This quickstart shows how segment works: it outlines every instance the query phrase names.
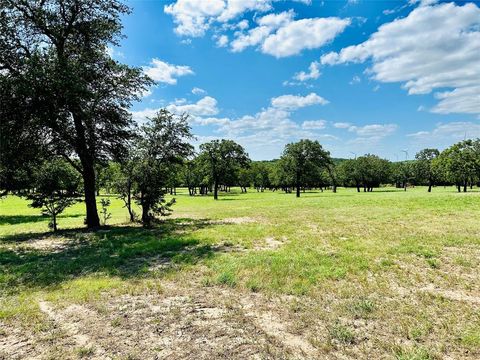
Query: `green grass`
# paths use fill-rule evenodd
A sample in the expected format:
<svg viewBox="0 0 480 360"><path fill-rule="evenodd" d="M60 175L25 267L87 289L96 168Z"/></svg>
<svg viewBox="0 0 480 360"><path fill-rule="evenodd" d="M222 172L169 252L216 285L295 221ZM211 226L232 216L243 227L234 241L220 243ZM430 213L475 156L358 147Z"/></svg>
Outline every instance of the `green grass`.
<svg viewBox="0 0 480 360"><path fill-rule="evenodd" d="M30 208L25 200L11 196L0 200L0 320L42 323L38 299L61 303L101 302L102 297L123 294L158 293L163 291L162 282L196 279L201 287L224 287L233 291L262 293L268 296L286 295L315 300L300 307L305 314L302 327L312 321L324 321L331 340L344 346L352 346L363 339L362 330L352 326L353 321L380 321L396 338L415 342L419 346L400 347L384 344L390 355L399 359L430 359L432 352L426 350L422 343L430 341L438 352L450 340L474 354L480 348L478 328L472 328L467 316L476 310L467 304L458 304L435 294L418 295L413 303L406 302L398 293L414 291L433 283L436 287L461 291L480 290L463 274L478 274L480 264L476 256L480 247L480 192L457 193L454 188L434 188L432 194L420 187L405 192L391 188L376 189L371 193L358 193L352 189L340 189L336 195L330 192L306 192L299 198L280 192L222 193L218 202L209 197L189 197L185 191L180 191L174 209L174 216L163 220L155 229L146 229L127 223L128 214L121 201L112 196L110 227L94 233L83 230L84 206L76 203L58 219L60 231L56 234L48 233L48 219L40 215L39 210ZM78 356L88 355L88 349L78 349ZM393 283L403 288L396 291ZM463 310L462 318L455 315Z"/></svg>

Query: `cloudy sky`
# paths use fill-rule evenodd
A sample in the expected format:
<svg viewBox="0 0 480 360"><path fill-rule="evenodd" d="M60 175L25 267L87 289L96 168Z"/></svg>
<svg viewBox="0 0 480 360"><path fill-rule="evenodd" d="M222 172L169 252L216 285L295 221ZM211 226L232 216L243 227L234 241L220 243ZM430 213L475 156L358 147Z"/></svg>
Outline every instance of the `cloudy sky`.
<svg viewBox="0 0 480 360"><path fill-rule="evenodd" d="M140 122L163 106L176 113L189 113L197 144L216 138L230 138L242 144L254 159L271 159L279 156L285 144L303 138L317 139L336 157L351 157L355 154L375 153L391 160L403 159L407 149L410 159L420 148L433 146L442 148L465 137L480 137L480 3L468 1L446 2L430 0L379 1L354 0L336 1L306 0L203 0L147 1L137 0L128 2L133 12L124 18L125 36L120 46L109 49L111 56L120 61L143 68L157 83L132 110L134 118Z"/></svg>

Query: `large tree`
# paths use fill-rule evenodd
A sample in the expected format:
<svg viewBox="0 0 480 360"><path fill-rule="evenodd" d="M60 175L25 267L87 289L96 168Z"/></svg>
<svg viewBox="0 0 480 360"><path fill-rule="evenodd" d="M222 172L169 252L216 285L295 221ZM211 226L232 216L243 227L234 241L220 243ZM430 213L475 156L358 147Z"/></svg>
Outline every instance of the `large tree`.
<svg viewBox="0 0 480 360"><path fill-rule="evenodd" d="M226 184L239 169L247 167L249 165L250 159L242 146L231 140L221 139L223 140L213 140L207 143L200 145L200 153L198 161L203 167L209 175L213 181L214 199L218 200L218 189L220 184Z"/></svg>
<svg viewBox="0 0 480 360"><path fill-rule="evenodd" d="M282 164L286 173L293 179L296 189L296 196L300 198L300 191L301 187L308 183L308 175L315 174L319 174L321 169L325 169L329 166L333 164L329 152L323 149L319 142L305 139L295 143L286 144L281 160Z"/></svg>
<svg viewBox="0 0 480 360"><path fill-rule="evenodd" d="M1 110L0 116L4 117L17 112L22 116L13 117L13 126L19 121L26 122L21 128L28 133L38 135L37 141L47 148L50 153L64 157L83 177L87 227L92 228L100 226L95 198L95 163L120 154L124 151L124 142L130 135L131 116L128 111L131 102L137 100L150 81L139 68L134 68L118 63L107 54L107 47L118 43L122 28L120 17L129 11L128 7L116 0L0 0L0 86L9 90L0 94L2 104L7 103L7 108ZM14 98L12 102L2 101Z"/></svg>

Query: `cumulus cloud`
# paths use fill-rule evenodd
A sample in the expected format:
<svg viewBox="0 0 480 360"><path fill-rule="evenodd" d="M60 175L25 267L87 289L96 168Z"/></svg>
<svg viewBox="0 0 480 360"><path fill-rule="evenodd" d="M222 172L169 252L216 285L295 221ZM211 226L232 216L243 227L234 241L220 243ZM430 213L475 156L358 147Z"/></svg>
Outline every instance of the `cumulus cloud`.
<svg viewBox="0 0 480 360"><path fill-rule="evenodd" d="M202 118L202 116L210 116L218 114L219 111L217 107L217 100L210 96L206 96L195 103L188 103L186 99L177 99L164 107L169 111L175 114L187 114L191 116L190 120L197 123L207 125L205 124L222 123L214 118ZM147 118L153 117L161 108L146 108L146 109L132 112L132 116L133 120L139 123L145 122Z"/></svg>
<svg viewBox="0 0 480 360"><path fill-rule="evenodd" d="M472 2L461 6L450 3L428 6L433 3L424 1L407 16L383 25L363 43L344 48L339 52L331 52L322 56L320 61L324 65L332 65L346 63L362 63L371 58L373 64L368 70L375 80L382 82L401 82L409 94L427 94L437 89L452 88L453 90L435 95L441 102L431 110L440 113L480 113L480 106L478 100L478 85L480 81L480 9Z"/></svg>
<svg viewBox="0 0 480 360"><path fill-rule="evenodd" d="M369 124L361 126L357 126L350 123L344 122L338 122L333 124L334 127L340 129L344 129L351 133L355 134L355 138L348 141L348 144L355 145L360 145L365 147L356 150L365 149L371 149L371 146L379 143L383 139L395 133L398 127L396 124Z"/></svg>
<svg viewBox="0 0 480 360"><path fill-rule="evenodd" d="M463 113L480 114L480 85L478 86L472 86L461 88L456 88L455 90L451 91L436 93L435 97L440 100L438 104L431 109L431 112L444 114L453 113Z"/></svg>
<svg viewBox="0 0 480 360"><path fill-rule="evenodd" d="M212 38L216 40L216 46L219 47L226 47L228 44L229 40L227 35L218 35L220 36L215 36Z"/></svg>
<svg viewBox="0 0 480 360"><path fill-rule="evenodd" d="M302 50L319 48L332 40L339 34L351 23L351 19L343 19L335 17L323 18L311 18L295 20L293 11L290 11L277 14L269 14L257 20L258 26L250 30L246 33L239 33L231 45L232 51L236 52L241 51L250 46L258 46L261 52L267 54L272 55L278 58L299 54Z"/></svg>
<svg viewBox="0 0 480 360"><path fill-rule="evenodd" d="M327 121L323 120L315 120L311 121L304 121L302 124L302 128L306 130L315 130L324 129L326 126Z"/></svg>
<svg viewBox="0 0 480 360"><path fill-rule="evenodd" d="M476 138L480 137L480 124L476 123L468 122L453 122L449 123L441 123L437 124L433 130L429 131L421 131L414 133L409 134L406 136L419 140L425 140L434 142L437 141L446 140L450 143L460 141L466 138Z"/></svg>
<svg viewBox="0 0 480 360"><path fill-rule="evenodd" d="M156 113L161 109L157 108L153 109L154 108L146 108L146 109L138 111L134 111L130 114L132 114L132 118L135 122L139 123L143 123L144 122L149 118L155 117Z"/></svg>
<svg viewBox="0 0 480 360"><path fill-rule="evenodd" d="M185 113L194 116L205 116L216 115L219 111L217 107L217 101L214 97L206 96L195 103L186 104L185 101L169 104L166 108L171 112L177 114L181 114Z"/></svg>
<svg viewBox="0 0 480 360"><path fill-rule="evenodd" d="M193 70L189 66L185 66L173 65L155 58L151 62L149 66L143 68L145 74L152 78L154 80L158 82L173 85L177 83L177 77L194 74Z"/></svg>
<svg viewBox="0 0 480 360"><path fill-rule="evenodd" d="M317 62L312 62L309 67L309 71L307 72L302 71L297 73L293 76L294 79L301 82L309 80L316 79L321 75L321 73L319 69L320 64Z"/></svg>
<svg viewBox="0 0 480 360"><path fill-rule="evenodd" d="M231 50L234 52L240 52L251 46L256 46L260 44L273 32L280 27L292 21L295 14L292 10L274 14L269 14L262 17L257 20L258 26L245 33L241 32L238 32L235 39L231 42Z"/></svg>
<svg viewBox="0 0 480 360"><path fill-rule="evenodd" d="M351 123L343 122L338 122L333 124L333 126L336 128L343 129L347 129L351 126L353 125Z"/></svg>
<svg viewBox="0 0 480 360"><path fill-rule="evenodd" d="M358 136L370 138L375 137L385 137L390 135L394 133L398 126L395 124L370 124L363 126L353 126L348 127L348 131L356 133Z"/></svg>
<svg viewBox="0 0 480 360"><path fill-rule="evenodd" d="M198 37L203 36L213 22L226 22L232 20L247 11L254 11L263 12L271 9L271 0L210 0L206 1L200 0L177 0L177 1L164 7L164 12L172 16L176 25L175 31L179 36Z"/></svg>
<svg viewBox="0 0 480 360"><path fill-rule="evenodd" d="M320 96L315 93L311 93L305 96L293 95L284 95L277 97L271 99L271 104L274 108L290 110L293 110L307 106L316 105L325 105L329 103L329 101Z"/></svg>

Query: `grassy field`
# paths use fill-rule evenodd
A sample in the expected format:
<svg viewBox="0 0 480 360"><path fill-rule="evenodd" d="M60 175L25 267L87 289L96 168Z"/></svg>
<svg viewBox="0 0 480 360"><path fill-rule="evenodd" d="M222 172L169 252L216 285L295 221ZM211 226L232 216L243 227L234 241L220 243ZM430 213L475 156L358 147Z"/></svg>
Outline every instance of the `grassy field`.
<svg viewBox="0 0 480 360"><path fill-rule="evenodd" d="M22 199L11 196L0 201L0 359L47 358L137 359L170 358L195 359L229 358L282 359L480 359L480 190L457 194L454 188L434 188L430 194L420 187L405 192L391 188L376 189L371 193L357 193L351 189L339 189L338 193L306 192L299 198L279 192L224 193L216 203L211 197L190 197L184 192L177 195L173 214L152 230L126 223L127 213L120 200L110 196L112 217L106 228L94 233L83 230L84 204L72 206L59 219L60 233L48 233L48 221Z"/></svg>

